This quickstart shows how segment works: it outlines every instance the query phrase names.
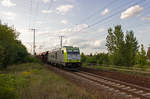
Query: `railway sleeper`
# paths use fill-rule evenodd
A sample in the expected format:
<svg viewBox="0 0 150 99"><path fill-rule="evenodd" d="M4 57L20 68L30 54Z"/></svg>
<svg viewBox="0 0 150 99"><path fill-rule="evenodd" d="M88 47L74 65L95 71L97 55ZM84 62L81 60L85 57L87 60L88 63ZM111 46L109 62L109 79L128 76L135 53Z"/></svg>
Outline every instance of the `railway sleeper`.
<svg viewBox="0 0 150 99"><path fill-rule="evenodd" d="M138 90L134 88L134 89L127 90L132 92Z"/></svg>
<svg viewBox="0 0 150 99"><path fill-rule="evenodd" d="M111 82L112 85L116 85L116 83L115 82Z"/></svg>
<svg viewBox="0 0 150 99"><path fill-rule="evenodd" d="M131 87L126 87L124 88L121 89L127 90L131 89Z"/></svg>
<svg viewBox="0 0 150 99"><path fill-rule="evenodd" d="M118 90L113 91L117 93L121 91Z"/></svg>
<svg viewBox="0 0 150 99"><path fill-rule="evenodd" d="M127 86L123 85L119 85L121 86L116 86L120 88L125 88Z"/></svg>
<svg viewBox="0 0 150 99"><path fill-rule="evenodd" d="M123 96L128 95L124 92L120 92L119 94Z"/></svg>
<svg viewBox="0 0 150 99"><path fill-rule="evenodd" d="M141 94L145 91L140 90L133 93L140 94Z"/></svg>
<svg viewBox="0 0 150 99"><path fill-rule="evenodd" d="M150 98L150 93L145 93L147 94L141 94L144 96L149 96Z"/></svg>
<svg viewBox="0 0 150 99"><path fill-rule="evenodd" d="M130 99L134 96L130 95L125 96L129 99Z"/></svg>
<svg viewBox="0 0 150 99"><path fill-rule="evenodd" d="M113 91L115 89L113 88L109 88L109 91Z"/></svg>
<svg viewBox="0 0 150 99"><path fill-rule="evenodd" d="M116 86L120 86L120 84L116 84Z"/></svg>
<svg viewBox="0 0 150 99"><path fill-rule="evenodd" d="M109 86L105 86L106 90L107 89L111 88Z"/></svg>
<svg viewBox="0 0 150 99"><path fill-rule="evenodd" d="M139 97L135 97L132 99L142 99Z"/></svg>

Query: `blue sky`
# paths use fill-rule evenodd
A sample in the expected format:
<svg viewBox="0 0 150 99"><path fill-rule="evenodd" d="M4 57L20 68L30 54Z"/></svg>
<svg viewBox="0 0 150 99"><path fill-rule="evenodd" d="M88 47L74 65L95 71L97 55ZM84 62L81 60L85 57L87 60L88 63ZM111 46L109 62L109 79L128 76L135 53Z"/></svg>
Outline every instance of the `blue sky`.
<svg viewBox="0 0 150 99"><path fill-rule="evenodd" d="M36 50L38 53L58 47L60 41L59 36L64 35L63 45L71 45L80 47L83 52L89 53L102 52L106 52L105 40L107 33L107 29L121 23L124 32L128 30L133 30L140 44L144 44L146 50L150 43L150 5L150 0L0 0L0 18L3 23L8 23L9 27L13 25L20 34L19 38L28 49L30 53L32 49L33 32L29 29L33 28L37 28L36 35ZM89 26L93 26L90 29Z"/></svg>

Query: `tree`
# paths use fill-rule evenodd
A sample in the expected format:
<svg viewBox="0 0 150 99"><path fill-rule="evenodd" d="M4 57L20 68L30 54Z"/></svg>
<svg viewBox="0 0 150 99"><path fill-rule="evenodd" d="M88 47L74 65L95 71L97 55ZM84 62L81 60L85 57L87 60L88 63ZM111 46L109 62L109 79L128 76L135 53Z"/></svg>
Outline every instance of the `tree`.
<svg viewBox="0 0 150 99"><path fill-rule="evenodd" d="M113 60L113 64L118 65L123 65L124 63L124 56L123 58L124 54L124 46L125 44L124 39L124 35L121 28L121 25L117 25L116 27L115 25L115 29L113 32L111 28L108 29L108 35L106 39L106 44L108 51L110 55L113 55L112 60Z"/></svg>
<svg viewBox="0 0 150 99"><path fill-rule="evenodd" d="M118 65L124 65L124 46L125 44L124 39L124 35L121 28L121 25L117 25L115 28L114 32L115 36L115 44L116 48L115 53L115 64Z"/></svg>
<svg viewBox="0 0 150 99"><path fill-rule="evenodd" d="M146 64L146 58L147 60L146 54L146 50L145 52L144 47L142 43L141 45L141 51L139 55L139 63L142 67L143 66Z"/></svg>
<svg viewBox="0 0 150 99"><path fill-rule="evenodd" d="M96 62L96 58L94 54L93 56L87 56L86 61L87 63L96 64L97 60Z"/></svg>
<svg viewBox="0 0 150 99"><path fill-rule="evenodd" d="M147 52L147 56L150 61L150 47L149 47Z"/></svg>
<svg viewBox="0 0 150 99"><path fill-rule="evenodd" d="M124 34L121 28L121 25L116 25L118 26L115 26L114 32L110 27L108 30L108 35L106 39L106 45L108 50L109 58L111 59L109 59L112 64L119 65L125 65L129 66L134 65L135 61L136 52L138 49L138 43L136 39L136 37L134 37L134 35L133 31L127 32L126 36L124 36Z"/></svg>
<svg viewBox="0 0 150 99"><path fill-rule="evenodd" d="M86 62L86 55L85 57L84 53L81 53L81 62Z"/></svg>
<svg viewBox="0 0 150 99"><path fill-rule="evenodd" d="M112 54L114 53L116 48L115 45L115 37L112 31L112 28L109 28L108 30L108 34L106 40L106 45L109 53Z"/></svg>
<svg viewBox="0 0 150 99"><path fill-rule="evenodd" d="M138 45L138 41L137 41L135 36L134 38L134 34L133 31L129 31L131 32L127 32L125 40L125 53L127 53L125 56L125 62L127 66L131 66L135 64L135 59L136 53L138 50L139 46Z"/></svg>
<svg viewBox="0 0 150 99"><path fill-rule="evenodd" d="M108 65L109 64L109 60L108 55L107 53L100 53L96 55L96 57L97 63L102 65L103 64L107 64Z"/></svg>
<svg viewBox="0 0 150 99"><path fill-rule="evenodd" d="M23 61L28 54L27 50L26 49L22 43L18 40L17 39L19 33L15 31L15 30L10 27L6 26L8 25L2 25L1 23L0 28L0 66L4 68L5 68L10 64L21 62L23 62Z"/></svg>
<svg viewBox="0 0 150 99"><path fill-rule="evenodd" d="M4 50L3 46L0 45L0 67L3 63L4 57Z"/></svg>

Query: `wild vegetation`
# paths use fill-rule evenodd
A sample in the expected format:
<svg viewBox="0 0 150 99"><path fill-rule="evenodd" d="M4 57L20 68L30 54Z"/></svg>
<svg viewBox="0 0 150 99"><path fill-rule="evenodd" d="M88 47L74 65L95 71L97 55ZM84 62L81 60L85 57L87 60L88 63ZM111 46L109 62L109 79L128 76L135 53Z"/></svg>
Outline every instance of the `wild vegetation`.
<svg viewBox="0 0 150 99"><path fill-rule="evenodd" d="M85 90L85 89L77 87L77 86L71 83L62 77L57 75L46 68L42 65L33 63L27 63L25 64L9 66L7 69L0 72L0 99L52 99L50 98L55 99L96 99L94 98L98 95L92 95Z"/></svg>
<svg viewBox="0 0 150 99"><path fill-rule="evenodd" d="M11 27L9 27L6 25L0 24L0 66L1 70L3 68L7 68L7 66L15 63L15 64L19 63L30 62L36 61L37 63L37 60L28 53L25 46L17 39L19 35L19 34L16 30Z"/></svg>
<svg viewBox="0 0 150 99"><path fill-rule="evenodd" d="M108 34L106 38L106 45L108 52L109 53L100 53L93 55L92 54L88 55L84 55L84 53L81 54L81 61L84 63L92 64L107 65L123 66L132 67L135 65L139 65L139 67L144 68L145 65L150 63L148 61L150 50L148 50L147 56L143 45L142 43L140 47L138 43L138 42L135 36L133 31L127 31L126 34L122 31L121 25L118 25L114 27L114 30L111 28L108 29Z"/></svg>

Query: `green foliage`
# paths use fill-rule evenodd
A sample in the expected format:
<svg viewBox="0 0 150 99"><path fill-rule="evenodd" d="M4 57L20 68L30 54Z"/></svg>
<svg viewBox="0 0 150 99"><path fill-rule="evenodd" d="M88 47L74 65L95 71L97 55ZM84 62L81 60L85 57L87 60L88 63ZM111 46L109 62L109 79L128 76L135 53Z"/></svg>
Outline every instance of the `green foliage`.
<svg viewBox="0 0 150 99"><path fill-rule="evenodd" d="M51 99L55 98L62 99L68 99L69 96L69 99L83 99L81 98L90 99L95 99L94 96L95 95L91 95L85 91L85 89L79 87L67 81L67 80L60 76L55 74L56 73L52 72L46 68L42 65L33 63L25 63L27 64L22 64L9 66L7 70L5 70L6 74L0 74L0 99L44 99L45 96L46 98L47 99Z"/></svg>
<svg viewBox="0 0 150 99"><path fill-rule="evenodd" d="M111 28L109 29L108 30L108 35L106 39L106 45L110 55L113 55L113 62L112 60L113 64L118 65L123 65L124 61L123 57L124 55L124 45L125 47L124 35L121 28L121 25L117 25L117 27L116 25L114 30L113 32Z"/></svg>
<svg viewBox="0 0 150 99"><path fill-rule="evenodd" d="M15 30L10 27L9 27L6 25L4 25L0 24L0 67L2 68L6 68L8 65L16 63L21 63L25 61L26 60L24 60L27 55L28 57L28 53L24 45L22 45L22 43L18 40L17 39L19 33L15 31Z"/></svg>
<svg viewBox="0 0 150 99"><path fill-rule="evenodd" d="M112 29L110 27L108 30L108 35L106 39L107 42L106 43L107 48L109 53L113 54L115 51L115 37L113 33L112 34Z"/></svg>
<svg viewBox="0 0 150 99"><path fill-rule="evenodd" d="M109 58L108 54L103 53L99 53L94 55L90 54L91 55L84 55L82 52L81 56L81 60L83 63L96 64L109 64Z"/></svg>
<svg viewBox="0 0 150 99"><path fill-rule="evenodd" d="M131 66L135 64L135 60L136 52L138 49L138 43L136 39L136 37L134 37L134 35L133 31L127 32L126 36L125 37L123 31L122 33L121 25L116 25L118 26L115 26L114 32L111 28L109 29L108 30L108 35L106 39L106 44L108 51L110 57L109 58L111 64L116 65L120 65L120 66L122 65Z"/></svg>
<svg viewBox="0 0 150 99"><path fill-rule="evenodd" d="M138 50L138 43L136 39L136 37L134 37L134 35L133 31L129 31L131 32L127 32L125 40L125 53L128 53L124 55L126 56L124 56L125 58L125 62L127 66L131 66L135 64L135 59L136 53Z"/></svg>
<svg viewBox="0 0 150 99"><path fill-rule="evenodd" d="M41 61L37 58L35 56L29 55L24 58L24 62L25 62L28 63L26 62L33 63L40 63Z"/></svg>
<svg viewBox="0 0 150 99"><path fill-rule="evenodd" d="M84 53L81 53L81 62L86 62L86 55L85 57Z"/></svg>
<svg viewBox="0 0 150 99"><path fill-rule="evenodd" d="M150 47L149 47L147 52L147 56L150 61Z"/></svg>
<svg viewBox="0 0 150 99"><path fill-rule="evenodd" d="M140 67L143 68L144 66L144 64L145 66L147 62L146 59L147 61L146 52L144 49L143 43L142 45L141 43L141 52L137 52L136 60L137 64L140 64Z"/></svg>
<svg viewBox="0 0 150 99"><path fill-rule="evenodd" d="M135 36L133 31L127 31L125 36L121 28L121 25L116 25L118 26L115 26L114 30L111 28L108 29L108 34L106 40L106 46L108 50L108 53L100 53L96 55L92 55L92 52L91 54L86 56L87 55L82 54L81 57L82 62L95 64L99 64L104 65L104 64L109 65L124 66L128 66L132 67L137 64L140 64L141 67L145 65L146 65L147 62L146 53L142 44L141 47L141 52L139 52L139 49L138 42ZM147 53L148 58L150 55L150 47Z"/></svg>
<svg viewBox="0 0 150 99"><path fill-rule="evenodd" d="M18 98L15 88L16 84L15 86L15 77L11 75L1 74L0 75L0 99L18 99Z"/></svg>
<svg viewBox="0 0 150 99"><path fill-rule="evenodd" d="M96 55L96 59L98 64L107 64L108 66L109 62L109 58L108 54L102 53L100 53Z"/></svg>
<svg viewBox="0 0 150 99"><path fill-rule="evenodd" d="M96 64L97 63L96 58L95 56L88 56L86 60L87 63Z"/></svg>
<svg viewBox="0 0 150 99"><path fill-rule="evenodd" d="M4 50L3 46L0 45L0 67L2 65L4 58Z"/></svg>

